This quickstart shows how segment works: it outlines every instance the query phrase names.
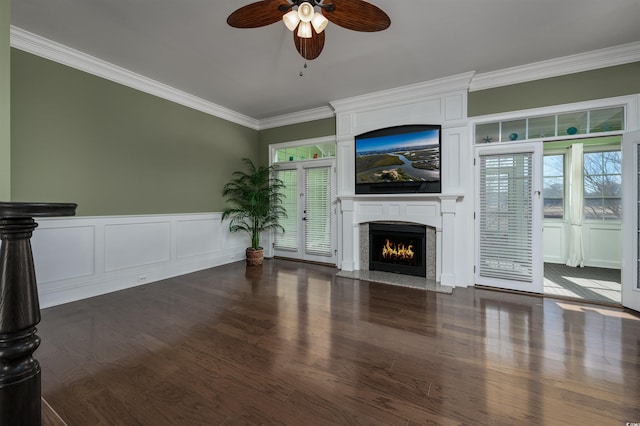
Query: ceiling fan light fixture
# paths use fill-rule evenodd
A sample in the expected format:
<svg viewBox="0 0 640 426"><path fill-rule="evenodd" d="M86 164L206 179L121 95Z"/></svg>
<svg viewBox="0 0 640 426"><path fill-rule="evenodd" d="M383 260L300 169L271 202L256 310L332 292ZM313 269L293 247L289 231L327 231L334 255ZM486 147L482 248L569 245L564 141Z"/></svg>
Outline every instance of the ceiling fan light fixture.
<svg viewBox="0 0 640 426"><path fill-rule="evenodd" d="M314 14L314 7L308 2L303 2L298 6L298 10L297 12L301 21L307 23L311 22L313 18Z"/></svg>
<svg viewBox="0 0 640 426"><path fill-rule="evenodd" d="M294 31L300 21L300 19L297 11L296 10L292 10L285 14L284 14L282 18L284 23L286 26L290 31Z"/></svg>
<svg viewBox="0 0 640 426"><path fill-rule="evenodd" d="M253 2L237 9L228 16L227 24L235 28L257 28L273 24L282 20L286 27L292 32L294 44L299 54L307 60L312 60L317 58L323 50L325 43L325 30L330 20L332 24L351 30L362 32L375 32L387 29L391 23L389 16L382 10L367 0L253 0Z"/></svg>
<svg viewBox="0 0 640 426"><path fill-rule="evenodd" d="M310 23L308 22L300 22L297 33L298 37L303 38L311 38L312 36L312 27Z"/></svg>
<svg viewBox="0 0 640 426"><path fill-rule="evenodd" d="M324 14L317 12L319 13L315 13L310 23L314 26L313 27L317 33L321 33L326 27L328 23L327 17L326 19L323 15Z"/></svg>

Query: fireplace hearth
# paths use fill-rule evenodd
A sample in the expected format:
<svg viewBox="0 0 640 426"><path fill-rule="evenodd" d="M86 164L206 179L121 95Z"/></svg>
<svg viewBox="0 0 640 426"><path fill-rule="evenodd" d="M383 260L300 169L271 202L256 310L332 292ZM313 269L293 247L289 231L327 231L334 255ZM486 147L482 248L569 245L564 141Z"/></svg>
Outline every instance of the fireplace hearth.
<svg viewBox="0 0 640 426"><path fill-rule="evenodd" d="M426 277L426 226L420 225L383 223L369 223L369 270L390 272L421 277Z"/></svg>

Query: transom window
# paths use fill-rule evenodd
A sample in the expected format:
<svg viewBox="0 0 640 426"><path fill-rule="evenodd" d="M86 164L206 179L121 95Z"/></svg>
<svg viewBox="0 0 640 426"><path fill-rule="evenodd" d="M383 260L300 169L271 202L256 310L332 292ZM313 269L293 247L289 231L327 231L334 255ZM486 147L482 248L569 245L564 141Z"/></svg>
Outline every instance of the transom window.
<svg viewBox="0 0 640 426"><path fill-rule="evenodd" d="M481 144L503 142L515 142L532 139L549 138L573 138L580 135L590 135L620 132L625 129L625 107L612 107L598 109L586 110L539 116L526 117L513 120L500 121L478 124L475 129L475 144Z"/></svg>
<svg viewBox="0 0 640 426"><path fill-rule="evenodd" d="M275 155L273 161L275 163L309 160L320 159L334 158L336 153L336 146L335 142L329 142L325 143L318 143L285 147L279 148L275 150Z"/></svg>

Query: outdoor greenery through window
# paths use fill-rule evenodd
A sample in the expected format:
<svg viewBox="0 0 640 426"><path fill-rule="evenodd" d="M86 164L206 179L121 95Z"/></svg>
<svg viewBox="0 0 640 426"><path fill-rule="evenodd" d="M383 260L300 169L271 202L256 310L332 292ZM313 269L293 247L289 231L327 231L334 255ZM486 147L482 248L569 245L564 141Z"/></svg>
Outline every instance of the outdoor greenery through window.
<svg viewBox="0 0 640 426"><path fill-rule="evenodd" d="M622 198L622 184L621 168L622 160L621 151L615 151L588 152L584 154L584 218L594 220L621 220Z"/></svg>
<svg viewBox="0 0 640 426"><path fill-rule="evenodd" d="M544 217L544 218L561 219L564 217L564 154L556 154L554 155L544 155L543 176Z"/></svg>

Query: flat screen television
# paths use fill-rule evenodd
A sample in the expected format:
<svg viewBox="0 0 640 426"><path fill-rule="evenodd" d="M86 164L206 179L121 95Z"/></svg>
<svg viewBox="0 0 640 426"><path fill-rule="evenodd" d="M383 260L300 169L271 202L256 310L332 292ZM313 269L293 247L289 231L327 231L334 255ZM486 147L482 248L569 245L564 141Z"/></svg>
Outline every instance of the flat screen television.
<svg viewBox="0 0 640 426"><path fill-rule="evenodd" d="M441 193L441 175L440 171L441 157L441 125L405 125L379 129L355 136L355 194L429 193Z"/></svg>

